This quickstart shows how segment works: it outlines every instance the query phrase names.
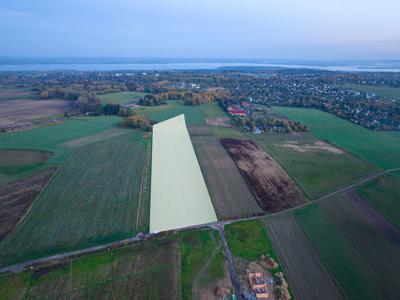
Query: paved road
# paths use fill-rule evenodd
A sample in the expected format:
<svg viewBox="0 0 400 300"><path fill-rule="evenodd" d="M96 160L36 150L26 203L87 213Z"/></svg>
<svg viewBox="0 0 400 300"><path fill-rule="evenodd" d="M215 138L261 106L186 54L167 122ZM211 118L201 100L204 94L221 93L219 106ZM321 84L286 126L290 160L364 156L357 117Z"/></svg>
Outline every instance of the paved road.
<svg viewBox="0 0 400 300"><path fill-rule="evenodd" d="M227 259L229 265L229 255L232 260L230 252L223 233L223 229L224 225L242 221L259 219L268 216L274 216L284 214L320 201L340 193L348 191L354 188L385 174L391 173L396 171L400 171L400 168L395 168L382 171L362 178L352 184L321 196L313 200L287 210L275 213L262 215L253 217L243 218L225 221L219 221L211 223L203 224L176 229L175 231L180 231L184 230L211 227L220 231L220 235L222 231L221 240L223 238L224 252L229 254ZM29 267L48 263L50 262L92 253L104 250L108 248L119 247L128 244L142 241L142 239L137 237L133 237L127 239L89 248L60 254L28 261L21 263L1 268L0 270L0 274L10 272L19 272ZM146 239L156 235L154 234L147 234ZM230 272L231 277L234 274Z"/></svg>

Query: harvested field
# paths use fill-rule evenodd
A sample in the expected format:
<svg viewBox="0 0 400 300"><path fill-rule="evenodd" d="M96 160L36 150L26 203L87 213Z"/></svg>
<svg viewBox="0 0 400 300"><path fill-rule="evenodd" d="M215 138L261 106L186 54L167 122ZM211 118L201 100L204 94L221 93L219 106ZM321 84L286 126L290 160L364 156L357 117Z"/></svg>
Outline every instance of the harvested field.
<svg viewBox="0 0 400 300"><path fill-rule="evenodd" d="M340 299L344 298L336 284L303 232L292 215L288 214L283 216L265 219L266 227L270 237L281 261L290 286L296 299Z"/></svg>
<svg viewBox="0 0 400 300"><path fill-rule="evenodd" d="M335 190L351 183L358 179L380 170L366 161L339 148L330 144L320 140L309 133L303 134L253 134L252 138L272 156L291 176L302 189L309 198L313 199L324 194Z"/></svg>
<svg viewBox="0 0 400 300"><path fill-rule="evenodd" d="M101 141L124 134L125 134L132 131L129 129L116 128L112 128L98 133L77 139L69 141L63 144L61 144L61 146L65 146L73 148L83 146L97 142Z"/></svg>
<svg viewBox="0 0 400 300"><path fill-rule="evenodd" d="M233 127L231 123L231 119L228 117L220 117L218 118L206 118L205 120L208 125L216 126L227 127L232 128Z"/></svg>
<svg viewBox="0 0 400 300"><path fill-rule="evenodd" d="M149 187L142 184L142 179L145 168L149 168L150 160L146 159L148 155L150 140L142 138L143 132L132 130L132 133L109 139L105 141L77 148L36 200L29 213L10 235L0 243L0 266L66 251L79 249L117 240L131 236L140 231L148 231L149 215L138 218L142 222L136 223L138 213L148 212L149 200Z"/></svg>
<svg viewBox="0 0 400 300"><path fill-rule="evenodd" d="M0 167L5 166L13 165L36 164L45 162L49 157L50 153L43 151L27 150L5 149L0 149Z"/></svg>
<svg viewBox="0 0 400 300"><path fill-rule="evenodd" d="M30 100L39 99L38 95L29 88L25 88L10 86L0 86L0 101L9 100Z"/></svg>
<svg viewBox="0 0 400 300"><path fill-rule="evenodd" d="M373 209L365 202L354 192L348 192L323 201L321 205L333 221L340 229L360 254L372 267L387 287L393 299L400 299L400 230L395 227L378 214L374 213Z"/></svg>
<svg viewBox="0 0 400 300"><path fill-rule="evenodd" d="M64 114L65 112L70 113L74 112L75 110L74 106L72 101L56 100L12 100L8 101L4 100L5 101L0 101L0 127L7 128L14 128L24 124L30 123L34 120L47 116Z"/></svg>
<svg viewBox="0 0 400 300"><path fill-rule="evenodd" d="M187 126L190 136L213 136L213 133L207 125L191 125Z"/></svg>
<svg viewBox="0 0 400 300"><path fill-rule="evenodd" d="M55 170L55 167L41 172L31 177L0 187L0 241L6 237L11 232L15 226L26 213L34 200L51 177Z"/></svg>
<svg viewBox="0 0 400 300"><path fill-rule="evenodd" d="M304 202L304 200L301 192L292 180L278 164L265 152L261 149L253 142L249 140L221 139L221 143L235 162L244 178L255 196L260 206L267 212L275 212L296 206Z"/></svg>
<svg viewBox="0 0 400 300"><path fill-rule="evenodd" d="M38 267L31 271L9 275L0 276L0 294L8 299L24 298L29 299L135 299L139 300L146 299L180 299L180 285L179 244L175 241L153 240L134 245L80 257L50 265Z"/></svg>
<svg viewBox="0 0 400 300"><path fill-rule="evenodd" d="M225 219L257 215L264 213L258 204L248 187L235 164L227 153L214 136L192 136L192 140L202 171L204 177L216 212L219 219Z"/></svg>
<svg viewBox="0 0 400 300"><path fill-rule="evenodd" d="M217 217L192 144L185 123L185 118L183 114L153 126L151 177L151 191L150 232L154 232L165 231L217 221Z"/></svg>
<svg viewBox="0 0 400 300"><path fill-rule="evenodd" d="M328 269L343 292L346 298L351 299L396 299L391 296L391 292L369 263L360 254L357 250L319 205L311 205L304 208L296 210L294 214L297 220L321 259Z"/></svg>

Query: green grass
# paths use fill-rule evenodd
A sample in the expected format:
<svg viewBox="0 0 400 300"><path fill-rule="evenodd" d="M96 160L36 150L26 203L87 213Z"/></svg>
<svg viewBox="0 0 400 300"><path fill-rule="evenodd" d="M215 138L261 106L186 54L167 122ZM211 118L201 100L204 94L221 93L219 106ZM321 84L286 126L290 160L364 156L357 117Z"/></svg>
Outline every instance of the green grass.
<svg viewBox="0 0 400 300"><path fill-rule="evenodd" d="M142 243L76 258L55 266L47 267L36 267L32 270L19 273L0 276L0 299L133 299L175 299L179 297L178 271L176 273L176 264L178 253L176 243L154 239Z"/></svg>
<svg viewBox="0 0 400 300"><path fill-rule="evenodd" d="M379 211L388 219L395 224L400 228L400 172L394 172L396 173L387 174L380 177L358 188L357 191L360 194L375 208Z"/></svg>
<svg viewBox="0 0 400 300"><path fill-rule="evenodd" d="M13 172L12 178L8 178L8 181L20 179L30 175L37 171L41 170L50 166L57 165L63 162L67 158L70 153L70 149L61 145L66 142L77 139L104 131L113 127L117 127L119 118L112 116L110 117L97 117L75 118L56 125L51 125L18 132L4 134L0 134L0 149L28 149L48 151L53 153L46 163L26 166L26 169L22 168L17 172ZM4 177L8 174L0 173Z"/></svg>
<svg viewBox="0 0 400 300"><path fill-rule="evenodd" d="M196 106L189 106L185 105L180 102L176 101L167 101L167 104L157 106L141 107L134 110L138 115L143 115L152 120L159 122L164 121L173 117L183 114L185 115L186 125L200 125L205 124L204 117L202 110L202 105Z"/></svg>
<svg viewBox="0 0 400 300"><path fill-rule="evenodd" d="M391 292L386 290L383 283L368 263L360 255L335 224L329 218L323 210L317 205L312 205L296 211L294 214L313 246L348 299L388 299L387 294Z"/></svg>
<svg viewBox="0 0 400 300"><path fill-rule="evenodd" d="M399 99L400 101L400 88L387 87L381 86L366 85L358 84L346 84L343 86L357 91L373 94L372 93L377 95L378 96L392 98Z"/></svg>
<svg viewBox="0 0 400 300"><path fill-rule="evenodd" d="M277 261L279 260L273 248L272 243L268 236L264 226L262 222L258 220L254 220L252 221L247 221L230 224L225 226L225 235L232 254L234 256L242 258L248 261L258 261L262 255L269 255Z"/></svg>
<svg viewBox="0 0 400 300"><path fill-rule="evenodd" d="M304 147L314 146L320 140L308 133L306 134L252 134L251 136L288 172L309 198L313 199L320 195L337 189L373 172L380 170L362 159L347 152L339 154L333 153L325 150L317 150L305 149ZM304 151L300 151L286 146L292 146L301 147Z"/></svg>
<svg viewBox="0 0 400 300"><path fill-rule="evenodd" d="M305 124L310 131L315 135L320 138L345 149L363 158L381 168L386 169L396 168L400 167L400 132L379 132L371 131L360 126L339 118L331 114L313 109L308 109L285 107L274 107L277 111L298 122Z"/></svg>
<svg viewBox="0 0 400 300"><path fill-rule="evenodd" d="M207 262L209 260L214 248L220 243L219 238L215 232L210 230L194 230L190 231L181 232L179 237L181 253L181 281L182 299L191 299L193 283L198 274L201 269ZM224 276L224 259L221 250L217 250L217 254L212 260L210 266L206 271L206 272L200 280L200 285L205 286Z"/></svg>
<svg viewBox="0 0 400 300"><path fill-rule="evenodd" d="M213 133L218 139L227 138L243 140L243 139L247 139L247 137L244 133L240 131L235 128L224 127L218 126L209 126Z"/></svg>
<svg viewBox="0 0 400 300"><path fill-rule="evenodd" d="M214 118L227 117L229 116L222 108L219 104L218 102L209 102L211 103L204 104L200 106L204 115L205 118Z"/></svg>
<svg viewBox="0 0 400 300"><path fill-rule="evenodd" d="M137 231L148 231L149 215L142 215L136 228L136 222L139 193L144 163L148 155L150 139L142 139L143 132L133 130L131 133L79 148L75 151L61 168L35 201L29 213L7 238L0 243L0 265L10 264L26 260L91 246L124 238L134 235ZM140 211L148 211L149 195L149 185L142 196Z"/></svg>
<svg viewBox="0 0 400 300"><path fill-rule="evenodd" d="M132 91L128 92L122 92L110 93L102 95L98 95L98 97L103 105L108 104L106 103L120 104L124 104L130 102L134 99L140 98L145 96L147 94L145 93L138 92Z"/></svg>

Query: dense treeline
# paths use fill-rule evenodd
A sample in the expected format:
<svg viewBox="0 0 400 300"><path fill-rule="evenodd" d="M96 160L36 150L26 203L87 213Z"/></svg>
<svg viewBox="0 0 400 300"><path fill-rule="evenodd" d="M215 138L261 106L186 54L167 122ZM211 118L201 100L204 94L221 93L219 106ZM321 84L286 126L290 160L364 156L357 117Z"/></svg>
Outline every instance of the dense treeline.
<svg viewBox="0 0 400 300"><path fill-rule="evenodd" d="M122 127L139 128L146 131L151 131L152 129L152 125L150 121L145 117L140 115L133 115L133 116L121 118L119 125Z"/></svg>
<svg viewBox="0 0 400 300"><path fill-rule="evenodd" d="M179 91L171 90L173 91L162 92L155 94L149 94L143 97L139 102L141 105L150 106L165 104L165 101L170 100L179 100L183 101L185 105L199 105L214 101L222 100L229 97L229 92L225 89L211 89L204 91Z"/></svg>

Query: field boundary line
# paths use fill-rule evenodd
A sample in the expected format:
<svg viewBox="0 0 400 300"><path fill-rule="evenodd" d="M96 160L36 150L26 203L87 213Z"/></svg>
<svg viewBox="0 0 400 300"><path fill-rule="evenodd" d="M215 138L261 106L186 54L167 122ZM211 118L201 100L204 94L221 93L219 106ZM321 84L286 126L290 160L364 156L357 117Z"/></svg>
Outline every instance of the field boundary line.
<svg viewBox="0 0 400 300"><path fill-rule="evenodd" d="M333 275L333 274L327 264L323 259L321 255L318 252L311 241L311 240L302 227L299 223L296 217L292 214L292 216L295 220L297 225L306 238L308 242L318 258L319 258L321 262L329 274L343 296L345 300L346 298L347 300L347 296L337 280Z"/></svg>
<svg viewBox="0 0 400 300"><path fill-rule="evenodd" d="M151 146L150 148L151 143L149 142L147 146L146 160L144 163L141 180L139 192L138 203L136 217L135 230L137 230L140 216L141 214L141 203L142 198L143 184L146 180L148 167L148 163L150 158L151 152Z"/></svg>

